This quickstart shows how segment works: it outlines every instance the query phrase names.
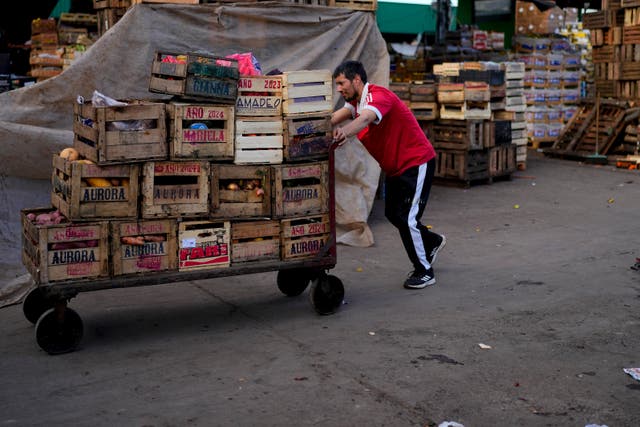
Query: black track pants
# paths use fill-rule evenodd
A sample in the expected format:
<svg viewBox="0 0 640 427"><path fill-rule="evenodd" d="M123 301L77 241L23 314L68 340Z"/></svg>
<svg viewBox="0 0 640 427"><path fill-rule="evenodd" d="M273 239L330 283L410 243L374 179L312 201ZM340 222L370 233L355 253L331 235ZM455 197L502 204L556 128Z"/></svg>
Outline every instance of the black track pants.
<svg viewBox="0 0 640 427"><path fill-rule="evenodd" d="M426 163L409 169L399 176L385 178L385 216L399 231L405 249L417 273L425 272L431 267L425 256L434 246L437 241L435 234L430 231L420 221L427 203L434 175L435 165L435 158Z"/></svg>

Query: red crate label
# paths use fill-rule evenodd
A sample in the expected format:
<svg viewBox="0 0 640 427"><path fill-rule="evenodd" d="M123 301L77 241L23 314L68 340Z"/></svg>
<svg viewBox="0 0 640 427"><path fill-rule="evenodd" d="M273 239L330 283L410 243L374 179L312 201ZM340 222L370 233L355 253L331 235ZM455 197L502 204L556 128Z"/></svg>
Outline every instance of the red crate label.
<svg viewBox="0 0 640 427"><path fill-rule="evenodd" d="M50 236L49 241L56 242L64 242L75 239L100 239L100 230L94 226L90 227L68 227L61 229L56 229Z"/></svg>
<svg viewBox="0 0 640 427"><path fill-rule="evenodd" d="M122 235L128 235L151 234L155 234L166 233L167 231L165 224L159 223L133 223L129 224L126 224L121 227L121 231Z"/></svg>
<svg viewBox="0 0 640 427"><path fill-rule="evenodd" d="M156 163L154 166L154 172L157 174L165 174L169 175L174 174L200 174L202 169L201 163L186 163Z"/></svg>
<svg viewBox="0 0 640 427"><path fill-rule="evenodd" d="M89 262L85 263L72 264L68 265L66 270L68 276L86 276L91 274L93 264Z"/></svg>
<svg viewBox="0 0 640 427"><path fill-rule="evenodd" d="M189 106L184 109L183 119L190 119L213 120L224 120L228 118L225 110L216 108L201 106Z"/></svg>
<svg viewBox="0 0 640 427"><path fill-rule="evenodd" d="M154 270L162 270L162 256L141 256L136 263L136 267L141 269Z"/></svg>
<svg viewBox="0 0 640 427"><path fill-rule="evenodd" d="M307 235L314 234L318 234L330 232L329 231L328 225L325 221L320 223L313 223L309 224L295 225L290 227L290 235L294 237Z"/></svg>
<svg viewBox="0 0 640 427"><path fill-rule="evenodd" d="M311 165L294 167L282 168L282 175L283 179L291 179L311 177L320 177L322 170L321 165L317 164L315 165Z"/></svg>
<svg viewBox="0 0 640 427"><path fill-rule="evenodd" d="M227 142L226 135L224 130L214 129L184 129L182 133L182 138L185 143L217 142Z"/></svg>

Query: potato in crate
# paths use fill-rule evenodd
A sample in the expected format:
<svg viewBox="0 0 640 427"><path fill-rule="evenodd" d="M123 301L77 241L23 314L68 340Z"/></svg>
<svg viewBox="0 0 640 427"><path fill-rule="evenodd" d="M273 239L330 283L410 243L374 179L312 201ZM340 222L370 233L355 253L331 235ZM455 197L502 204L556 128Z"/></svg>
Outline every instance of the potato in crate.
<svg viewBox="0 0 640 427"><path fill-rule="evenodd" d="M152 65L149 89L152 92L176 95L188 98L205 99L210 102L235 103L237 96L237 84L239 77L239 67L238 60L199 53L189 53L185 54L164 52L156 52Z"/></svg>
<svg viewBox="0 0 640 427"><path fill-rule="evenodd" d="M283 115L322 112L331 112L333 109L333 84L332 75L329 70L306 70L302 71L292 71L283 73Z"/></svg>
<svg viewBox="0 0 640 427"><path fill-rule="evenodd" d="M328 160L298 164L288 164L272 166L272 207L273 217L278 218L324 213L328 213L329 205Z"/></svg>
<svg viewBox="0 0 640 427"><path fill-rule="evenodd" d="M166 106L170 120L169 133L170 156L171 160L190 159L204 159L222 161L234 159L234 106L208 104L200 103L196 104L192 103L173 102Z"/></svg>
<svg viewBox="0 0 640 427"><path fill-rule="evenodd" d="M233 265L249 262L257 261L280 260L280 222L276 220L264 220L262 221L237 221L231 223L232 250L231 263Z"/></svg>
<svg viewBox="0 0 640 427"><path fill-rule="evenodd" d="M231 258L230 243L230 233L231 229L229 221L185 221L179 223L178 238L179 248L178 255L179 263L178 267L179 271L208 269L213 268L229 267Z"/></svg>
<svg viewBox="0 0 640 427"><path fill-rule="evenodd" d="M284 158L290 162L312 159L320 159L328 157L329 148L332 142L332 134L331 117L329 113L310 113L284 117Z"/></svg>
<svg viewBox="0 0 640 427"><path fill-rule="evenodd" d="M168 153L166 126L166 112L164 103L160 103L140 101L129 101L127 106L113 106L95 107L89 100L82 104L74 103L74 119L73 128L75 136L73 147L84 157L100 165L120 163L131 163L141 161L167 159Z"/></svg>
<svg viewBox="0 0 640 427"><path fill-rule="evenodd" d="M235 132L236 136L235 141L235 154L234 163L239 164L273 164L282 163L283 159L283 121L281 116L271 116L267 117L248 117L236 118Z"/></svg>
<svg viewBox="0 0 640 427"><path fill-rule="evenodd" d="M319 215L281 220L282 236L282 250L281 257L283 261L295 259L307 258L311 258L317 255L328 242L331 230L330 223L330 219L328 214Z"/></svg>
<svg viewBox="0 0 640 427"><path fill-rule="evenodd" d="M142 218L167 217L198 217L207 216L209 212L209 181L210 163L202 161L192 161L188 162L148 162L143 165L142 178L142 203L141 214Z"/></svg>
<svg viewBox="0 0 640 427"><path fill-rule="evenodd" d="M137 218L138 212L139 178L140 170L139 164L134 164L99 166L85 159L70 160L54 153L53 164L51 202L66 217L74 221L81 221L116 218Z"/></svg>
<svg viewBox="0 0 640 427"><path fill-rule="evenodd" d="M109 277L108 221L102 221L79 223L71 223L52 208L37 208L21 210L22 234L22 262L36 284L42 284L51 282Z"/></svg>
<svg viewBox="0 0 640 427"><path fill-rule="evenodd" d="M278 116L282 114L282 94L283 90L282 81L282 76L276 75L271 76L240 76L238 83L238 94L236 102L236 116Z"/></svg>
<svg viewBox="0 0 640 427"><path fill-rule="evenodd" d="M110 225L112 264L113 276L128 274L177 270L177 223L175 219L165 219L163 220L141 220L132 222L124 221L112 221Z"/></svg>
<svg viewBox="0 0 640 427"><path fill-rule="evenodd" d="M235 165L211 164L211 188L210 193L211 207L209 217L214 218L238 218L271 217L271 168L267 165Z"/></svg>

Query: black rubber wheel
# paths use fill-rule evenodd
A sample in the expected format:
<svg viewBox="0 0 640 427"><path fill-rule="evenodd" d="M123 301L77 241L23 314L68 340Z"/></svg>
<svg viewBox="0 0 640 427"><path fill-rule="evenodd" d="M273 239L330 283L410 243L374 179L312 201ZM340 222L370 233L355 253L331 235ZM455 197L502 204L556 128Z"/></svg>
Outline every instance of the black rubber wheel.
<svg viewBox="0 0 640 427"><path fill-rule="evenodd" d="M79 315L73 310L65 306L62 310L53 308L44 312L37 322L35 328L36 340L38 344L43 350L52 355L61 354L73 351L76 349L83 335L83 323Z"/></svg>
<svg viewBox="0 0 640 427"><path fill-rule="evenodd" d="M35 324L43 313L54 306L54 301L46 298L40 287L31 290L24 300L22 305L23 313L28 321Z"/></svg>
<svg viewBox="0 0 640 427"><path fill-rule="evenodd" d="M291 297L298 296L303 293L308 286L312 278L312 272L307 269L286 269L284 270L279 270L277 277L277 285L280 291L285 295Z"/></svg>
<svg viewBox="0 0 640 427"><path fill-rule="evenodd" d="M332 314L339 308L343 301L344 297L344 287L342 281L335 276L331 275L321 274L312 283L309 294L311 304L317 313L323 315Z"/></svg>

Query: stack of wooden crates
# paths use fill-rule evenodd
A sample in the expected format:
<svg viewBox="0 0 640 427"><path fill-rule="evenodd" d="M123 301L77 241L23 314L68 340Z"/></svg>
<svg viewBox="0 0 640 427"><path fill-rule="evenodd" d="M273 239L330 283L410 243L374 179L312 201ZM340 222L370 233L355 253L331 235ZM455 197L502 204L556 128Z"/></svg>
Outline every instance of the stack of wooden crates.
<svg viewBox="0 0 640 427"><path fill-rule="evenodd" d="M76 162L53 155L52 208L23 209L23 262L37 283L99 278L172 271L187 271L303 261L317 257L329 240L331 229L329 210L329 147L331 143L332 80L329 70L294 71L272 76L240 76L237 60L202 54L157 52L152 62L149 90L175 96L168 102L129 101L123 106L97 106L88 102L74 105L74 147L82 156ZM57 209L66 219L58 224L36 225L30 217Z"/></svg>

